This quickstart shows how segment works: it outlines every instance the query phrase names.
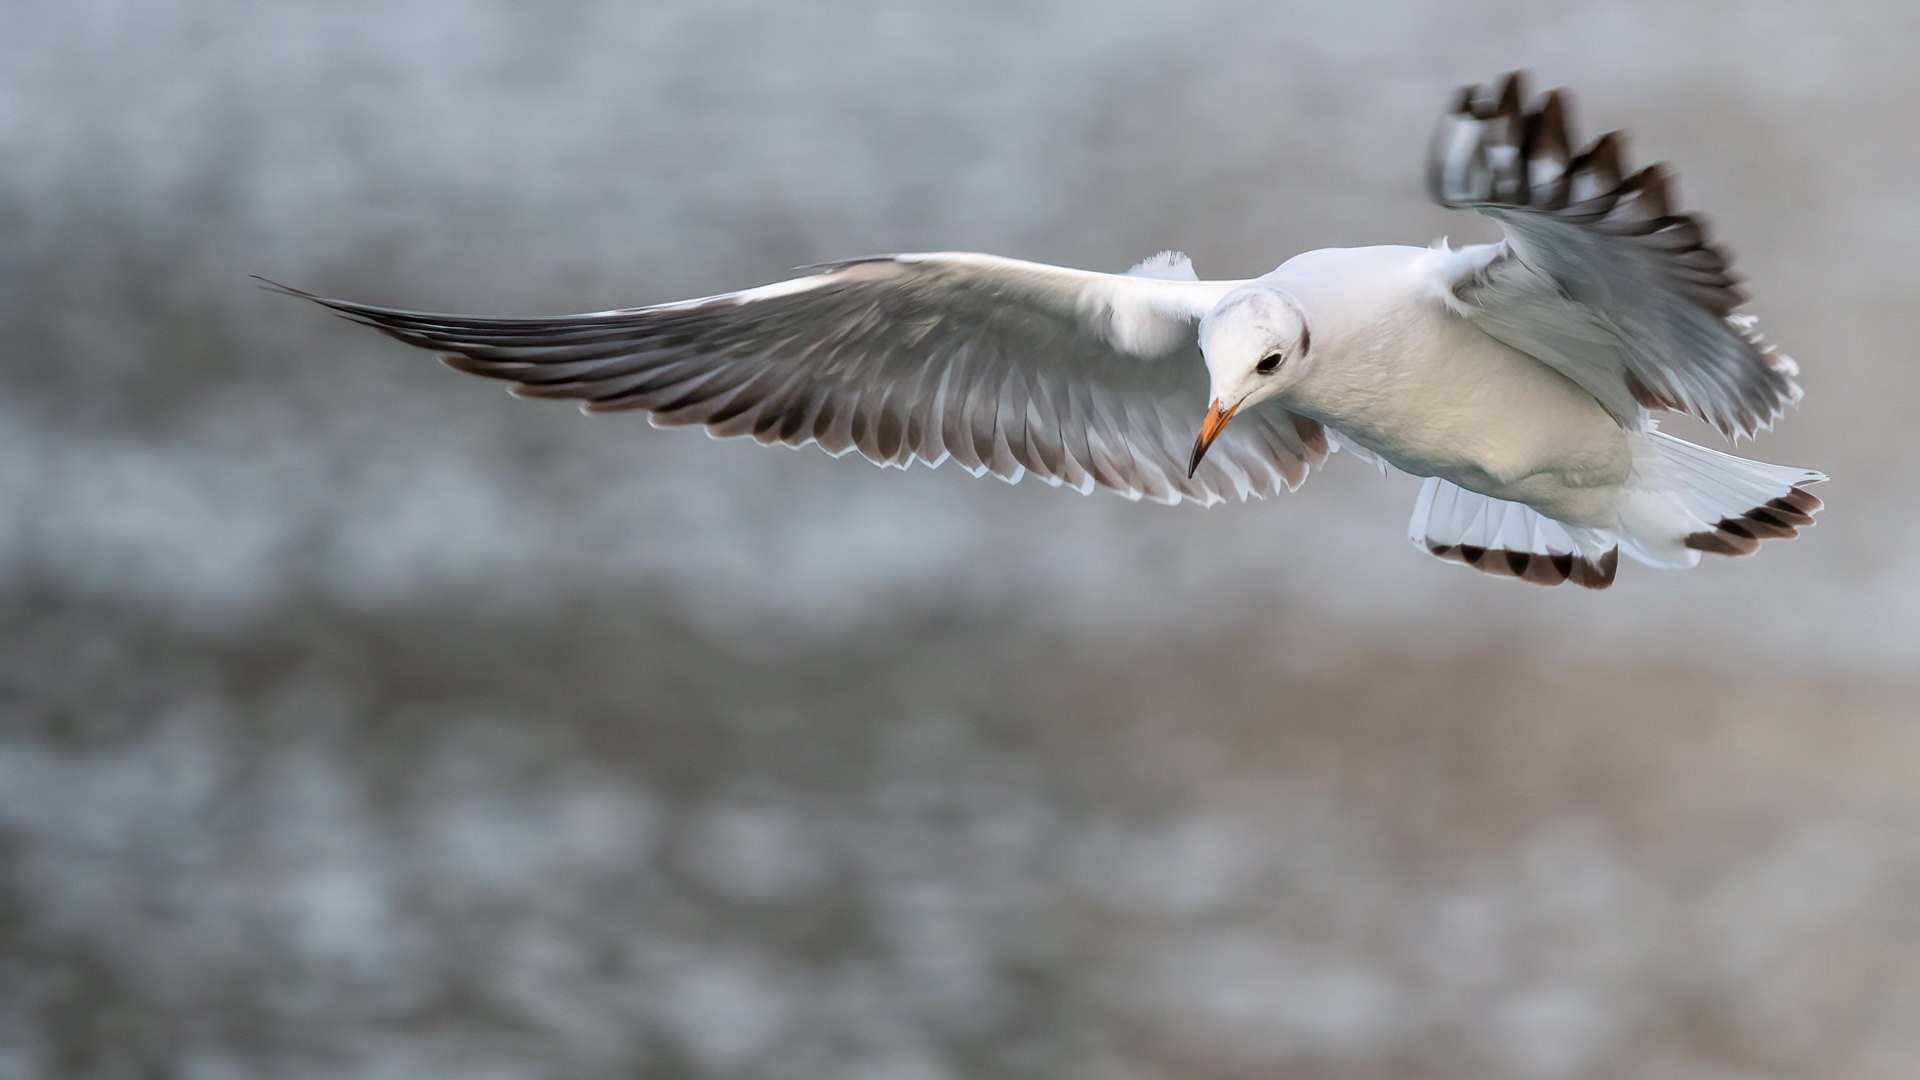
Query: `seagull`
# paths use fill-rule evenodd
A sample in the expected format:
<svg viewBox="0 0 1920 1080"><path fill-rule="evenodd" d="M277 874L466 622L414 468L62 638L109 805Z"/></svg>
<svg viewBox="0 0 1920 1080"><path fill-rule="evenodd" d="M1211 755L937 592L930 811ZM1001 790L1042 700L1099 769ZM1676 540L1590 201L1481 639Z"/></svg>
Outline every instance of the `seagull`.
<svg viewBox="0 0 1920 1080"><path fill-rule="evenodd" d="M1738 458L1660 432L1656 412L1688 413L1735 440L1769 427L1800 395L1795 364L1759 337L1728 262L1699 217L1670 207L1668 171L1658 164L1628 174L1618 131L1573 152L1565 90L1532 100L1518 71L1491 85L1461 87L1440 120L1427 157L1427 189L1442 206L1477 210L1502 226L1501 241L1463 247L1378 246L1307 251L1255 279L1200 281L1187 257L1166 251L1118 275L972 253L893 254L820 264L794 280L693 300L554 318L486 318L377 308L265 283L429 351L460 371L508 381L518 396L579 400L586 413L644 410L656 426L701 425L712 435L859 454L882 466L953 463L971 472L1173 504L1243 500L1293 489L1335 449L1424 478L1407 535L1429 555L1539 585L1610 586L1621 554L1656 568L1693 567L1704 553L1739 557L1810 524L1822 501L1805 490L1824 474Z"/></svg>

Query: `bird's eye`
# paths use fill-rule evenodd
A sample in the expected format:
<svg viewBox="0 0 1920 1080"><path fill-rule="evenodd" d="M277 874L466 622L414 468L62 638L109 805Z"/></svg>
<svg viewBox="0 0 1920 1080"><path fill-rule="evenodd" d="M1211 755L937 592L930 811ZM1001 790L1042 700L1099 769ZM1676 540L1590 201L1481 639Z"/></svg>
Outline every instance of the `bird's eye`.
<svg viewBox="0 0 1920 1080"><path fill-rule="evenodd" d="M1282 356L1278 353L1268 355L1259 361L1255 368L1258 373L1264 375L1273 373L1282 362Z"/></svg>

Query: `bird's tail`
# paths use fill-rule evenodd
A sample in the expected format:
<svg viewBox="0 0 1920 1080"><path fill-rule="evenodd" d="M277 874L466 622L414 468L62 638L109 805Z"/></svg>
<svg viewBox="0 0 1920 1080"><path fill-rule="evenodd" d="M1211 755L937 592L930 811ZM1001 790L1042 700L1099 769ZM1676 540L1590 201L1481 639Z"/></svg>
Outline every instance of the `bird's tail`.
<svg viewBox="0 0 1920 1080"><path fill-rule="evenodd" d="M1655 431L1636 435L1633 474L1626 486L1618 534L1622 553L1657 568L1695 566L1702 552L1731 556L1752 555L1764 540L1796 537L1800 528L1811 524L1823 502L1805 489L1828 478L1819 472L1743 459L1710 449Z"/></svg>
<svg viewBox="0 0 1920 1080"><path fill-rule="evenodd" d="M1608 527L1576 527L1549 518L1526 506L1467 491L1437 477L1425 480L1409 529L1409 539L1431 554L1490 573L1550 586L1568 581L1597 590L1611 585L1620 553L1655 567L1677 568L1695 565L1703 552L1734 556L1754 553L1762 540L1794 537L1823 505L1805 486L1826 480L1821 473L1736 458L1656 432L1635 435L1634 467L1618 507L1618 520Z"/></svg>

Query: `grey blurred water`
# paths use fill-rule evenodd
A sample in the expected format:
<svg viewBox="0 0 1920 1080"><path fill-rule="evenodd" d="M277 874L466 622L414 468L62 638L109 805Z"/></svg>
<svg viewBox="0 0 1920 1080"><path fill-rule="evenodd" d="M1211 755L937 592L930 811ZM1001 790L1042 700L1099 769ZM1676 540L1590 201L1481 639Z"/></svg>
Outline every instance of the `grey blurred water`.
<svg viewBox="0 0 1920 1080"><path fill-rule="evenodd" d="M1254 3L877 4L14 0L0 52L0 1077L959 1077L1906 1078L1920 1059L1920 568L1904 412L1920 387L1907 336L1920 283L1913 11L1907 5ZM1429 126L1450 87L1522 65L1575 90L1585 130L1631 126L1639 160L1672 159L1748 275L1767 333L1803 362L1806 405L1742 452L1830 471L1829 510L1806 538L1678 574L1628 567L1608 594L1530 589L1433 562L1401 539L1414 486L1338 458L1291 497L1200 512L758 448L512 399L385 340L250 286L248 273L391 306L506 313L596 310L759 285L803 264L885 250L972 249L1112 270L1175 246L1211 277L1259 273L1307 246L1484 238L1486 226L1425 205L1417 173Z"/></svg>

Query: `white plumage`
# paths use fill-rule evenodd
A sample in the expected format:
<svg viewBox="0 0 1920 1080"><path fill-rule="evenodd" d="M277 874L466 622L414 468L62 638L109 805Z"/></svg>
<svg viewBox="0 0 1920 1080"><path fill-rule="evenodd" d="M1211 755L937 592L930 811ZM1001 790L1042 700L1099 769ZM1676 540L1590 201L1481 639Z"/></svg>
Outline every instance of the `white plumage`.
<svg viewBox="0 0 1920 1080"><path fill-rule="evenodd" d="M1803 489L1823 475L1721 455L1654 431L1655 410L1690 412L1735 437L1766 427L1799 397L1794 365L1759 340L1727 264L1696 218L1672 211L1659 166L1624 176L1615 134L1572 153L1559 91L1529 108L1517 73L1489 95L1469 86L1442 120L1429 161L1429 189L1442 204L1475 208L1502 224L1502 242L1461 248L1381 247L1308 251L1254 281L1199 281L1186 257L1166 251L1117 276L968 253L893 255L829 264L795 280L698 300L551 319L493 319L408 312L311 297L472 373L511 380L522 396L581 399L587 411L645 409L656 423L863 455L885 466L954 461L970 471L1170 502L1259 497L1296 486L1334 447L1346 447L1425 478L1408 535L1433 555L1541 584L1610 585L1619 552L1654 566L1692 566L1702 553L1750 554L1762 539L1795 535L1821 504Z"/></svg>

